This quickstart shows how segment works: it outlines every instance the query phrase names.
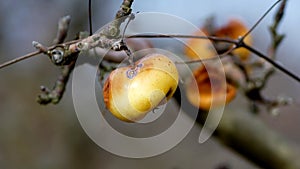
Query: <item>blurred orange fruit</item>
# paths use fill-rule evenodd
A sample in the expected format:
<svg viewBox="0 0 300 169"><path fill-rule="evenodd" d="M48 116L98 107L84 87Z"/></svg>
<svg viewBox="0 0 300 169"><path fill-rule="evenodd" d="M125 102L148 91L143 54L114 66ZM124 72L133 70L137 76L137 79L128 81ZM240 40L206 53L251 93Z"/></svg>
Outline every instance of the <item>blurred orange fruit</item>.
<svg viewBox="0 0 300 169"><path fill-rule="evenodd" d="M193 38L188 40L186 45L184 49L185 54L191 59L193 60L202 59L207 59L212 57L216 55L217 54L213 45L210 41L211 40L203 39L199 39ZM207 32L205 29L201 29L194 33L195 36L207 36Z"/></svg>
<svg viewBox="0 0 300 169"><path fill-rule="evenodd" d="M209 110L213 104L214 108L228 103L234 99L236 94L236 89L234 86L227 82L224 83L223 79L220 77L222 76L219 71L215 68L208 66L201 66L193 72L194 78L196 79L196 83L193 83L191 80L186 87L186 94L189 101L193 106L198 107L203 110ZM214 94L213 96L212 89L212 84L217 86L214 86ZM208 71L209 69L209 75L208 73L207 69ZM200 99L195 99L195 98L199 98ZM197 92L194 91L199 91Z"/></svg>
<svg viewBox="0 0 300 169"><path fill-rule="evenodd" d="M194 33L194 35L199 36L204 36L206 35L226 38L237 39L247 33L248 29L242 21L237 19L231 19L227 24L221 27L214 30L209 30L209 31L204 28L201 29ZM198 59L204 59L211 58L217 55L217 53L215 47L212 42L210 40L202 39L198 39L192 38L188 40L186 45L184 49L185 54L191 59L195 60ZM246 60L250 56L250 52L246 49L243 48L235 49L235 50L231 52L242 60ZM252 39L251 35L248 35L244 40L245 44L251 45L252 43ZM227 43L226 44L230 45L226 48L233 46ZM215 44L221 44L216 42ZM207 33L210 32L210 34Z"/></svg>
<svg viewBox="0 0 300 169"><path fill-rule="evenodd" d="M233 39L238 39L238 38L243 36L244 35L248 32L248 29L241 20L235 19L231 19L226 25L220 28L215 32L215 36L220 37L227 37ZM242 48L237 48L239 49L235 49L232 53L237 56L241 58L239 59L246 60L250 55L250 51L246 49ZM252 43L252 39L251 35L248 35L244 40L245 43L249 45L253 44Z"/></svg>

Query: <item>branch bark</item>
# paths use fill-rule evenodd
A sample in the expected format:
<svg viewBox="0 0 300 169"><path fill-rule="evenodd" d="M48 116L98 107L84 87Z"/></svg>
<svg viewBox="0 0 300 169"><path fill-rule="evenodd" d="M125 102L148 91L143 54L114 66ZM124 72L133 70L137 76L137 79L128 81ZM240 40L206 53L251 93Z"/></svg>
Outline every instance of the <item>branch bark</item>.
<svg viewBox="0 0 300 169"><path fill-rule="evenodd" d="M300 161L294 151L295 147L294 147L288 143L288 140L264 124L255 114L249 112L231 111L229 112L224 112L223 116L215 135L223 144L231 148L259 166L270 169L300 169ZM199 120L200 124L203 124L203 120Z"/></svg>
<svg viewBox="0 0 300 169"><path fill-rule="evenodd" d="M221 120L213 136L220 141L223 145L235 151L245 158L257 165L263 168L270 169L300 169L300 159L297 155L295 150L299 151L299 147L290 144L288 140L283 136L278 133L269 127L260 119L258 115L247 111L244 107L242 110L238 110L236 107L235 110L228 110L224 112ZM207 113L200 110L199 111L197 119L197 123L202 126L204 125L207 115ZM181 99L188 99L186 98L181 98L180 92L177 90L174 96L179 105ZM185 112L189 113L189 110L185 110Z"/></svg>

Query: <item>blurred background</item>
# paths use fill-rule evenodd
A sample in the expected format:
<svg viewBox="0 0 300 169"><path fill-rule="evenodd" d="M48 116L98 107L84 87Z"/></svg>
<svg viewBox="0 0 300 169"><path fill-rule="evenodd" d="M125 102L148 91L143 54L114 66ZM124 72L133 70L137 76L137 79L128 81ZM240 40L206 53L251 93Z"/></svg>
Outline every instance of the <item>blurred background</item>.
<svg viewBox="0 0 300 169"><path fill-rule="evenodd" d="M35 57L0 70L0 168L11 169L20 168L43 169L54 168L58 169L69 168L79 169L84 168L88 169L101 168L109 169L118 168L158 168L175 169L198 168L212 169L225 165L233 169L254 169L258 167L219 143L216 139L212 138L203 144L197 142L200 128L197 124L182 142L173 149L161 155L145 159L131 159L119 157L105 151L96 145L83 131L77 119L73 106L71 92L71 86L69 82L65 95L58 105L41 106L36 101L36 97L39 93L39 85L45 85L51 88L60 70L51 64L45 55L39 55ZM58 20L63 16L70 15L72 19L69 34L69 40L73 38L78 31L88 31L88 2L80 0L0 0L0 63L34 51L31 42L34 40L46 45L50 45L56 34ZM207 17L214 15L218 24L224 24L231 17L242 18L249 28L272 4L275 0L255 0L251 1L245 0L234 1L204 0L135 0L133 7L133 12L162 12L172 14L186 19L196 25L201 26ZM299 112L300 104L300 84L278 71L272 78L264 92L268 97L289 96L295 99L295 104L281 109L281 115L274 117L265 112L259 114L267 124L290 140L292 144L300 144L299 124L300 118ZM299 10L300 1L294 0L289 0L284 20L280 27L280 32L286 33L286 37L278 51L278 60L287 68L300 75L299 56L300 50L298 46L300 25ZM122 1L93 0L93 26L94 31L110 21L114 16ZM255 30L252 34L254 41L254 47L265 53L270 42L268 27L272 21L274 10ZM235 107L233 102L230 107Z"/></svg>

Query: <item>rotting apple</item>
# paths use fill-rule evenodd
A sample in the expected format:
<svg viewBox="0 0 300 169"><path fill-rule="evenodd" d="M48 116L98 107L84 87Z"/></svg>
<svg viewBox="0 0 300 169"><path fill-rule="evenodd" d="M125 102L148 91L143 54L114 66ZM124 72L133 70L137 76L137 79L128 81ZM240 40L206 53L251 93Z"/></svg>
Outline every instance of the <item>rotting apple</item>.
<svg viewBox="0 0 300 169"><path fill-rule="evenodd" d="M216 68L212 66L206 65L200 67L193 72L194 77L191 78L195 78L196 82L191 82L187 83L186 90L186 94L189 101L192 105L206 111L210 110L211 106L213 108L224 105L230 102L235 98L236 92L236 87L227 81L226 80L223 82L222 76L217 68ZM215 93L213 93L212 89L212 85L214 85ZM200 99L195 99L195 98L199 98ZM210 74L208 72L209 70ZM199 92L194 92L197 91Z"/></svg>
<svg viewBox="0 0 300 169"><path fill-rule="evenodd" d="M176 67L172 60L171 60L166 56L162 54L150 54L135 62L133 66L122 67L118 68L111 72L104 85L103 90L103 96L106 107L114 116L123 121L130 122L135 122L144 118L148 112L149 112L159 105L164 103L170 99L176 90L178 83L178 72Z"/></svg>

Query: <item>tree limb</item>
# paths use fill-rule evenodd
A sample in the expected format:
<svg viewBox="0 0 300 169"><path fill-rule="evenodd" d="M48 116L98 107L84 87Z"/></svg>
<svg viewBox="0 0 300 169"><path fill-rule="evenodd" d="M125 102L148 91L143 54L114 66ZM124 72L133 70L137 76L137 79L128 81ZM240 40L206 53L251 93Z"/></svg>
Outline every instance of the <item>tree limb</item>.
<svg viewBox="0 0 300 169"><path fill-rule="evenodd" d="M300 169L300 161L294 151L295 147L294 147L287 142L289 141L264 124L255 114L248 112L244 111L246 110L241 111L230 111L224 112L222 119L216 131L215 136L225 145L231 148L243 156L256 164L261 167L271 169ZM199 118L198 122L203 125L203 119Z"/></svg>

